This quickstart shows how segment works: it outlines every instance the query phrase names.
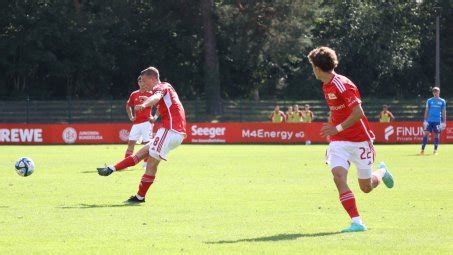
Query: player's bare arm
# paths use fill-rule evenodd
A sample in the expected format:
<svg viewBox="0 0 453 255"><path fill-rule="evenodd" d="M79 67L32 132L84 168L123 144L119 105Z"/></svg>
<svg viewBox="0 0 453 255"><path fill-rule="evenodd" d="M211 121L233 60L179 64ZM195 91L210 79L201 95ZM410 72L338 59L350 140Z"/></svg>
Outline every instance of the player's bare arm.
<svg viewBox="0 0 453 255"><path fill-rule="evenodd" d="M131 122L133 122L135 119L135 117L132 112L131 107L126 104L126 111Z"/></svg>
<svg viewBox="0 0 453 255"><path fill-rule="evenodd" d="M155 123L159 117L160 116L158 111L157 110L155 114L150 116L150 121L151 123Z"/></svg>
<svg viewBox="0 0 453 255"><path fill-rule="evenodd" d="M161 99L163 95L160 93L155 93L150 97L148 98L140 105L135 106L135 110L138 111L142 110L147 107L151 107L158 103L160 99Z"/></svg>
<svg viewBox="0 0 453 255"><path fill-rule="evenodd" d="M446 128L447 124L446 110L445 107L442 111L442 117L441 130L444 130Z"/></svg>
<svg viewBox="0 0 453 255"><path fill-rule="evenodd" d="M336 126L336 127L332 125L329 123L325 123L321 129L321 135L324 137L337 134L343 130L348 128L355 124L358 121L365 116L363 109L359 103L358 105L352 108L352 111L348 118L342 123Z"/></svg>
<svg viewBox="0 0 453 255"><path fill-rule="evenodd" d="M428 120L428 106L426 106L424 115L423 128L426 129L428 125L427 118Z"/></svg>

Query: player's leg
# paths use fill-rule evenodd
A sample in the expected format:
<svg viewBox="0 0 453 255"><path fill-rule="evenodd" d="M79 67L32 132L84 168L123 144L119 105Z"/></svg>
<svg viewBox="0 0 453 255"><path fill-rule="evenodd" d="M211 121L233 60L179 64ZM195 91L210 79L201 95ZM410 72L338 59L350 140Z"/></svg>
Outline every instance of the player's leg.
<svg viewBox="0 0 453 255"><path fill-rule="evenodd" d="M145 147L148 147L147 156L148 160L145 172L140 181L139 188L137 194L132 196L124 202L129 203L138 203L145 202L145 197L148 190L151 185L154 181L157 171L157 167L159 163L161 158L160 153L162 147L168 146L168 130L162 128L157 131L156 135L150 143Z"/></svg>
<svg viewBox="0 0 453 255"><path fill-rule="evenodd" d="M357 169L358 175L358 181L360 189L365 193L369 193L381 183L386 173L386 169L382 168L378 168L376 171L372 172L371 169ZM369 173L371 174L366 174ZM370 176L372 177L367 177ZM393 183L392 186L393 188Z"/></svg>
<svg viewBox="0 0 453 255"><path fill-rule="evenodd" d="M160 162L160 160L155 158L149 155L148 159L145 172L141 178L137 193L136 195L132 196L126 201L124 202L129 203L138 203L145 202L145 198L148 191L150 187L153 183L155 179L157 171L157 168Z"/></svg>
<svg viewBox="0 0 453 255"><path fill-rule="evenodd" d="M429 135L432 131L432 127L430 122L424 132L424 136L422 142L422 148L420 154L423 155L424 153L425 148L428 142Z"/></svg>
<svg viewBox="0 0 453 255"><path fill-rule="evenodd" d="M394 184L393 177L383 162L379 163L376 171L372 172L372 167L374 163L375 155L375 150L374 146L372 142L362 142L356 144L354 156L351 160L356 166L357 170L358 182L361 190L365 193L369 193L375 188L383 181L388 188L392 188Z"/></svg>
<svg viewBox="0 0 453 255"><path fill-rule="evenodd" d="M440 132L441 134L440 126L440 122L438 126L437 124L434 131L435 138L434 136L434 150L433 154L436 155L439 153L437 151L438 149L440 138Z"/></svg>
<svg viewBox="0 0 453 255"><path fill-rule="evenodd" d="M98 172L98 174L103 176L107 176L114 172L115 171L120 171L128 167L134 166L135 165L146 157L148 156L149 146L150 145L146 145L140 149L135 155L125 158L113 166L108 166L101 168L97 168Z"/></svg>
<svg viewBox="0 0 453 255"><path fill-rule="evenodd" d="M157 172L157 168L161 159L166 160L169 152L177 147L183 142L184 136L171 130L167 130L161 127L156 133L156 135L153 139L147 146L149 145L149 153L148 162L146 168L145 174L142 176L137 194L129 198L126 202L129 203L139 203L144 202L148 190L154 181Z"/></svg>
<svg viewBox="0 0 453 255"><path fill-rule="evenodd" d="M360 217L357 207L355 197L353 193L350 189L347 184L347 175L348 171L346 168L339 166L332 168L332 172L334 179L335 183L339 193L339 198L342 205L345 210L351 218L351 226L347 228L342 230L342 232L348 232L365 231L366 229Z"/></svg>
<svg viewBox="0 0 453 255"><path fill-rule="evenodd" d="M153 124L149 123L151 122L145 122L141 131L142 140L142 144L148 144L152 138L152 134ZM148 160L148 157L145 157L143 165L143 168L146 169L146 165Z"/></svg>
<svg viewBox="0 0 453 255"><path fill-rule="evenodd" d="M140 137L140 128L139 124L134 124L131 128L131 129L129 134L128 145L127 149L125 153L125 158L126 158L132 155L134 150L135 145L137 141Z"/></svg>
<svg viewBox="0 0 453 255"><path fill-rule="evenodd" d="M350 156L349 149L347 143L341 142L330 142L326 155L326 163L328 163L330 168L333 175L333 178L339 194L339 200L343 207L350 217L352 222L351 226L348 228L343 230L344 232L363 231L367 229L363 224L358 211L355 198L353 193L350 189L347 184L347 175L350 164L348 160Z"/></svg>
<svg viewBox="0 0 453 255"><path fill-rule="evenodd" d="M127 157L132 155L134 150L135 145L137 141L135 140L128 140L128 145L127 149L125 153L125 158L127 158Z"/></svg>

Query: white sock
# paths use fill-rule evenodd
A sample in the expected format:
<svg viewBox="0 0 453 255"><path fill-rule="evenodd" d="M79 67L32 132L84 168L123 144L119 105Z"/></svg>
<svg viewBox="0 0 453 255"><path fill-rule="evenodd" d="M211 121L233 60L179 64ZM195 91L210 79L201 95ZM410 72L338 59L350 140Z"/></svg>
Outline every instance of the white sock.
<svg viewBox="0 0 453 255"><path fill-rule="evenodd" d="M110 169L114 171L116 171L116 168L113 166L109 166Z"/></svg>
<svg viewBox="0 0 453 255"><path fill-rule="evenodd" d="M137 194L136 194L136 196L139 200L143 200L145 198L141 196Z"/></svg>
<svg viewBox="0 0 453 255"><path fill-rule="evenodd" d="M358 217L353 217L352 219L352 223L358 224L362 225L363 223L360 217L361 216L356 216Z"/></svg>

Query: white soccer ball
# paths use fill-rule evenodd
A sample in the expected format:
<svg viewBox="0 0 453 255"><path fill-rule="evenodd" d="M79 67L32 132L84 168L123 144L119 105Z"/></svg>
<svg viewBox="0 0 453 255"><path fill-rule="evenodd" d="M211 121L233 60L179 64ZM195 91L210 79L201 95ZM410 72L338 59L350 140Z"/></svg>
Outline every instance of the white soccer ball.
<svg viewBox="0 0 453 255"><path fill-rule="evenodd" d="M29 158L25 157L22 157L16 162L15 167L16 172L21 176L25 176L24 177L31 175L34 172L35 168L34 162Z"/></svg>

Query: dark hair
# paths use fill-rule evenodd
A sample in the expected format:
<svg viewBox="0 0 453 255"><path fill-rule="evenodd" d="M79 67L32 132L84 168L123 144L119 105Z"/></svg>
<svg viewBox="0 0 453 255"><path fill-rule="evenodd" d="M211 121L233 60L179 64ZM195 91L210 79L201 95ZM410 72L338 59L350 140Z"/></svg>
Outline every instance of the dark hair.
<svg viewBox="0 0 453 255"><path fill-rule="evenodd" d="M151 66L147 68L142 71L141 70L140 76L144 75L151 76L155 77L155 78L159 79L159 72L157 68Z"/></svg>
<svg viewBox="0 0 453 255"><path fill-rule="evenodd" d="M309 62L318 67L323 71L328 72L334 70L338 65L338 59L335 51L332 49L328 47L323 46L314 49L308 54Z"/></svg>

